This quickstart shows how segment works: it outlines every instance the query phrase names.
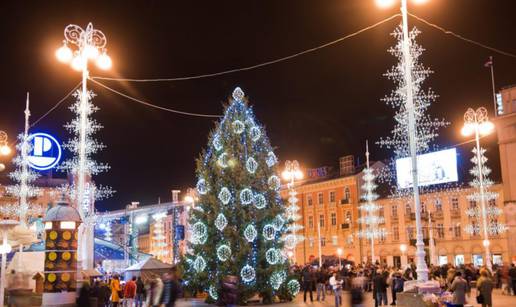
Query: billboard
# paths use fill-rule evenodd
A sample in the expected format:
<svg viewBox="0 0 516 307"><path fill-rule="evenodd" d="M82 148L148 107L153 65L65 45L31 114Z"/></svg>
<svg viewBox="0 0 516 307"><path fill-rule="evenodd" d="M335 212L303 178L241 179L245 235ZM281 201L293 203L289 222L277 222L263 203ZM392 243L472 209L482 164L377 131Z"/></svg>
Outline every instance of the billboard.
<svg viewBox="0 0 516 307"><path fill-rule="evenodd" d="M48 170L56 166L59 162L61 158L62 153L61 146L55 137L49 134L40 132L38 133L34 133L29 136L29 142L31 145L31 151L28 155L28 162L30 167L37 170Z"/></svg>
<svg viewBox="0 0 516 307"><path fill-rule="evenodd" d="M419 187L458 181L457 162L456 148L444 150L420 155L417 156ZM413 187L412 176L412 171L411 158L407 157L396 160L396 170L398 187L402 189Z"/></svg>

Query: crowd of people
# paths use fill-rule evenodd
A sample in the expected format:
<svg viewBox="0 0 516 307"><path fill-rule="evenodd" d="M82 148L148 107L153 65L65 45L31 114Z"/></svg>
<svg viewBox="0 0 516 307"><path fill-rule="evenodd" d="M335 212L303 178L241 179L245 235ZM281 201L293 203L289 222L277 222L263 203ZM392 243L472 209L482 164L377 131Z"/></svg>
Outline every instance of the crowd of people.
<svg viewBox="0 0 516 307"><path fill-rule="evenodd" d="M149 307L160 306L171 307L175 305L175 301L181 294L181 290L180 283L176 269L173 268L161 276L155 273L144 280L140 277L133 277L126 281L121 280L120 275L115 274L96 279L93 282L91 286L87 281L81 287L77 301L77 306L84 307Z"/></svg>
<svg viewBox="0 0 516 307"><path fill-rule="evenodd" d="M313 302L314 298L313 292L316 292L316 301L325 301L327 295L333 295L336 307L342 306L342 292L347 291L351 306L363 306L364 293L371 292L375 303L375 307L389 305L387 292L389 291L391 300L390 305L396 305L397 294L404 291L405 282L417 279L416 266L412 263L403 269L377 264L364 264L354 265L348 264L339 269L338 265L327 265L323 264L321 268L313 265L306 265L302 267L294 266L293 270L298 274L303 290L303 300ZM516 295L516 266L512 265L494 266L492 272L484 267L478 268L471 264L456 266L448 264L440 266L430 266L429 271L429 279L438 282L441 289L452 293L453 298L452 303L456 306L463 306L467 302L467 297L484 307L492 305L492 293L494 288L502 288L502 294ZM471 288L476 288L475 297L471 297Z"/></svg>

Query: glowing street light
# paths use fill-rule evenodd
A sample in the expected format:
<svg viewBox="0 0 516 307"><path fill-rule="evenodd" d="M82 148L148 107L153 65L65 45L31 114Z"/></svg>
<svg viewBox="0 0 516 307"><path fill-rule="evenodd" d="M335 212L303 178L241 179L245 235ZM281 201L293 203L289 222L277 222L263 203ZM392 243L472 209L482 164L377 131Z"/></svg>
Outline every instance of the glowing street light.
<svg viewBox="0 0 516 307"><path fill-rule="evenodd" d="M413 60L410 50L410 46L408 26L408 19L407 0L401 0L402 29L403 35L402 46L403 64L403 75L406 92L406 96L405 107L408 119L408 136L412 170L413 193L415 208L416 232L416 269L418 281L428 281L428 268L425 259L425 255L422 226L421 217L421 208L419 192L419 182L417 162L417 133L415 113L414 96L413 67ZM395 3L395 0L376 0L377 5L383 9ZM423 0L413 0L417 5L427 1Z"/></svg>
<svg viewBox="0 0 516 307"><path fill-rule="evenodd" d="M2 131L0 131L0 155L6 156L10 154L11 153L11 149L8 145L8 136L6 132Z"/></svg>
<svg viewBox="0 0 516 307"><path fill-rule="evenodd" d="M337 251L339 263L339 269L341 269L342 268L341 263L341 257L343 252L342 248L338 248Z"/></svg>
<svg viewBox="0 0 516 307"><path fill-rule="evenodd" d="M484 175L484 162L480 146L480 136L484 136L490 134L494 129L494 124L488 120L487 110L483 107L479 107L476 111L469 107L464 116L464 120L465 122L461 132L464 136L470 136L474 134L476 143L476 152L477 170L479 183L478 185L480 198L482 225L482 231L484 239L483 241L483 245L485 249L486 266L490 271L492 267L491 258L489 247L488 224L487 217L488 213L486 209L486 201Z"/></svg>
<svg viewBox="0 0 516 307"><path fill-rule="evenodd" d="M288 159L285 163L285 168L282 174L283 179L287 181L288 195L289 193L288 201L290 205L287 209L287 215L289 219L293 221L291 228L292 233L286 236L292 236L292 240L286 240L292 242L286 249L293 250L293 258L295 264L296 262L296 246L298 242L302 240L302 237L298 238L298 235L296 235L297 230L302 227L296 223L300 218L298 212L300 208L297 205L298 200L296 196L297 194L295 187L295 181L303 178L303 174L300 168L297 160L290 161Z"/></svg>

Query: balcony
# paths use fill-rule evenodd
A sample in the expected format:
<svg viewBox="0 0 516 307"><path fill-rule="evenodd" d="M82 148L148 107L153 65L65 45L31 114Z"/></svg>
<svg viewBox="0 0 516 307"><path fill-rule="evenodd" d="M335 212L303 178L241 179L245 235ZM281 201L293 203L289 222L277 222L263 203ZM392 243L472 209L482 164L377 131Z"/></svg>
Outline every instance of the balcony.
<svg viewBox="0 0 516 307"><path fill-rule="evenodd" d="M458 210L451 210L451 217L454 218L460 218L461 215L460 210L456 209Z"/></svg>
<svg viewBox="0 0 516 307"><path fill-rule="evenodd" d="M348 223L345 223L341 224L341 229L350 229L350 224Z"/></svg>
<svg viewBox="0 0 516 307"><path fill-rule="evenodd" d="M432 218L435 219L443 219L444 217L443 211L441 210L437 210L439 211L434 211L436 212L432 213Z"/></svg>
<svg viewBox="0 0 516 307"><path fill-rule="evenodd" d="M428 216L429 216L427 211L423 212L421 214L421 219L424 220L428 220ZM410 220L414 220L416 219L415 217L415 213L411 213L410 218Z"/></svg>
<svg viewBox="0 0 516 307"><path fill-rule="evenodd" d="M350 198L344 198L346 199L341 199L340 204L342 205L346 204L350 204L351 203Z"/></svg>

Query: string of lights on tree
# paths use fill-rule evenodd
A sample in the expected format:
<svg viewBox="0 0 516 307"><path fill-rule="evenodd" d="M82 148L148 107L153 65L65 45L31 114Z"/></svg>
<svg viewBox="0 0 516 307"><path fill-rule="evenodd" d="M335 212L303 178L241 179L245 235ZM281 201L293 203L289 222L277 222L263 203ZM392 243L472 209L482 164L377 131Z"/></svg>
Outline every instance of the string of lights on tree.
<svg viewBox="0 0 516 307"><path fill-rule="evenodd" d="M257 292L266 299L276 295L291 296L299 291L298 282L289 275L287 257L284 250L285 236L288 230L285 214L285 209L279 194L281 183L276 171L278 161L262 126L257 122L241 88L236 88L224 113L224 117L218 122L214 131L210 134L208 146L197 162L197 171L198 181L196 187L200 199L190 217L190 246L191 254L187 254L186 260L191 286L208 292L210 301L218 301L220 289L220 282L224 276L233 275L239 276L242 288L239 299L243 302Z"/></svg>

